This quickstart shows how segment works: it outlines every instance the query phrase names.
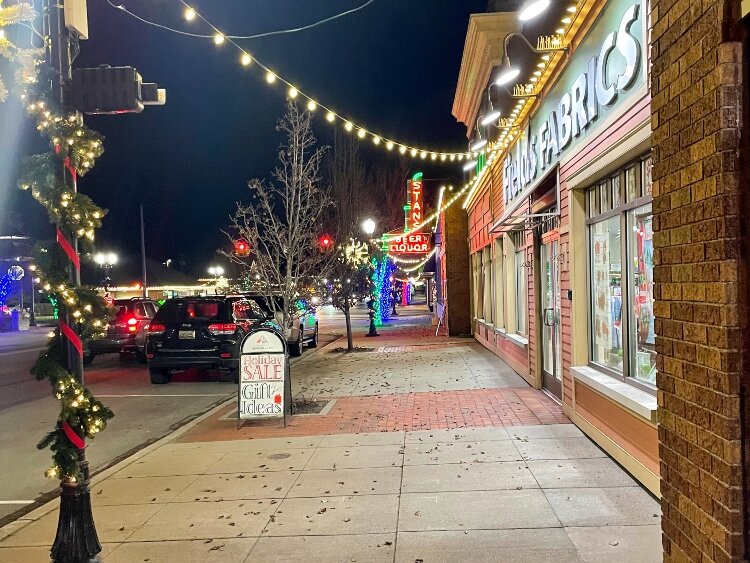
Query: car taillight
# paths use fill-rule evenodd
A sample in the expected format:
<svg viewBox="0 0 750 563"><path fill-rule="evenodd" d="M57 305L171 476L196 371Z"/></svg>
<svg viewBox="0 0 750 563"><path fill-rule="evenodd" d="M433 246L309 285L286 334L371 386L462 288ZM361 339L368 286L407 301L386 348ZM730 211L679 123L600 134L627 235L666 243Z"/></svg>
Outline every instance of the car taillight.
<svg viewBox="0 0 750 563"><path fill-rule="evenodd" d="M148 328L148 329L149 334L157 335L162 334L165 332L166 328L164 325L151 323Z"/></svg>
<svg viewBox="0 0 750 563"><path fill-rule="evenodd" d="M131 332L135 332L137 331L137 327L138 321L136 318L132 317L127 320L127 326L129 331Z"/></svg>
<svg viewBox="0 0 750 563"><path fill-rule="evenodd" d="M216 336L221 335L231 335L235 333L237 329L237 324L233 323L219 323L215 324L209 324L208 329L211 334Z"/></svg>

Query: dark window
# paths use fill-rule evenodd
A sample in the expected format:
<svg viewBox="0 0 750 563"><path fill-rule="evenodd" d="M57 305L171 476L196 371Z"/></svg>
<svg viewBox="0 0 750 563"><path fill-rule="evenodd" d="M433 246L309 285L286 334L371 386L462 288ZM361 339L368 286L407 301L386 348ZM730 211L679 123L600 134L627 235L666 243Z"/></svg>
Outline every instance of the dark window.
<svg viewBox="0 0 750 563"><path fill-rule="evenodd" d="M167 301L158 311L153 321L162 322L181 322L202 321L225 320L226 316L226 306L223 301L215 300L194 300Z"/></svg>

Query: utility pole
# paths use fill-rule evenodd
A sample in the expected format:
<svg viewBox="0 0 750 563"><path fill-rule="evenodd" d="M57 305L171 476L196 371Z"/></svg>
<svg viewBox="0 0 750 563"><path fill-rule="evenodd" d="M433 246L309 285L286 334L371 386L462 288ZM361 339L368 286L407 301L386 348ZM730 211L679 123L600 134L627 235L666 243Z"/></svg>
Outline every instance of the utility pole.
<svg viewBox="0 0 750 563"><path fill-rule="evenodd" d="M63 481L61 485L60 508L57 532L51 551L53 563L89 563L98 561L101 550L92 514L89 486L89 470L84 447L77 448L78 460L82 477L81 481ZM64 3L72 0L43 0L43 19L46 42L46 61L53 72L51 88L53 100L64 110L68 97L68 90L72 74L72 38L65 24ZM71 309L61 302L62 315L59 321L59 332L65 347L66 369L84 385L83 358L82 342ZM58 245L68 260L68 276L70 284L80 286L80 259L78 249L78 240L74 233L66 232L58 225L56 229ZM66 159L60 173L71 192L77 192L77 176L74 169Z"/></svg>
<svg viewBox="0 0 750 563"><path fill-rule="evenodd" d="M147 277L146 256L145 249L145 230L143 206L141 203L140 208L140 228L141 248L142 270L142 285L143 297L146 298L148 297L147 290L147 286L148 282Z"/></svg>

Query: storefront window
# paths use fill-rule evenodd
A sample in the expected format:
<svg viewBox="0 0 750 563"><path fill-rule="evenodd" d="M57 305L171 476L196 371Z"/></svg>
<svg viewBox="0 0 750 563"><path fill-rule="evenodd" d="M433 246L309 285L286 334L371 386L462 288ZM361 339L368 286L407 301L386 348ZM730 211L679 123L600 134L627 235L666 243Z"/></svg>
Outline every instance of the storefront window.
<svg viewBox="0 0 750 563"><path fill-rule="evenodd" d="M651 204L630 211L628 223L631 227L630 234L629 252L632 259L633 277L632 300L633 320L631 331L631 340L634 344L631 375L637 379L655 385L656 373L656 365L654 319L653 305L654 301L653 252L653 237Z"/></svg>
<svg viewBox="0 0 750 563"><path fill-rule="evenodd" d="M590 229L592 248L591 261L592 265L593 329L593 341L592 360L619 373L623 371L622 299L621 236L619 215L592 224Z"/></svg>
<svg viewBox="0 0 750 563"><path fill-rule="evenodd" d="M527 301L528 297L526 268L525 263L525 252L523 249L515 252L516 284L516 332L525 335L527 330L526 324L527 318Z"/></svg>
<svg viewBox="0 0 750 563"><path fill-rule="evenodd" d="M606 181L591 188L587 197L590 253L591 362L631 380L650 385L655 385L655 356L653 258L653 234L651 202L651 160L647 158L626 167Z"/></svg>

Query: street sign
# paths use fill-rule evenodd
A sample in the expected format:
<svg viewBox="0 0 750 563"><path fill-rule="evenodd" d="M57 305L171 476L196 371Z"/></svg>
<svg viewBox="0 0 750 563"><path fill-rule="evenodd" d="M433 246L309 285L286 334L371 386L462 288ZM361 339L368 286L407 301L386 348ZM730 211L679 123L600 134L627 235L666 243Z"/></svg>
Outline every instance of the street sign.
<svg viewBox="0 0 750 563"><path fill-rule="evenodd" d="M284 336L273 327L265 326L250 331L241 344L240 363L240 374L238 388L238 428L247 420L273 418L282 418L286 427L286 416L291 412L291 384L287 346Z"/></svg>

